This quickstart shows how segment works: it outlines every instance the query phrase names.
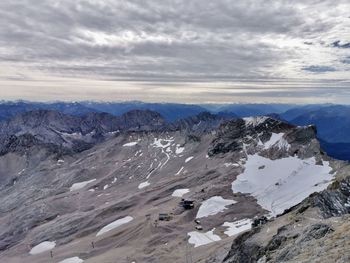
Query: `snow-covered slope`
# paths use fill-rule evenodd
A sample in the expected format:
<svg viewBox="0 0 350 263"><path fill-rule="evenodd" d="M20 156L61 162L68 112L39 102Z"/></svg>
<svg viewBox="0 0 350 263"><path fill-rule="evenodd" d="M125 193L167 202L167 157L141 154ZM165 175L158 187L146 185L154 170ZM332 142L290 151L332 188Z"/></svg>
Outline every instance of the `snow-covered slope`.
<svg viewBox="0 0 350 263"><path fill-rule="evenodd" d="M256 154L254 155L249 155L244 166L245 170L232 184L232 190L235 192L248 193L252 195L256 198L259 205L270 212L272 216L282 213L285 210L299 203L313 192L317 192L326 189L335 176L331 173L332 169L329 165L329 162L325 161L320 164L316 164L315 158L305 159L303 160L296 157L289 157L276 160L271 160Z"/></svg>

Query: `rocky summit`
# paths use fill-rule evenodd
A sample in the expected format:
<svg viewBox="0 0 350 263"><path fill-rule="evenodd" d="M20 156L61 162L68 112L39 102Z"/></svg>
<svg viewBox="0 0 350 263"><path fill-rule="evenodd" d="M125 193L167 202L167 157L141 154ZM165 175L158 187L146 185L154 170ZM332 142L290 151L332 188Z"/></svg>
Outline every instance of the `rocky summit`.
<svg viewBox="0 0 350 263"><path fill-rule="evenodd" d="M349 262L347 251L350 227L348 223L350 187L348 163L332 159L321 149L315 126L295 126L272 117L231 118L227 116L204 113L169 123L157 111L135 110L117 117L106 113L89 112L84 115L70 115L50 110L34 110L17 115L0 122L0 262L16 263L79 262L93 263L192 262Z"/></svg>

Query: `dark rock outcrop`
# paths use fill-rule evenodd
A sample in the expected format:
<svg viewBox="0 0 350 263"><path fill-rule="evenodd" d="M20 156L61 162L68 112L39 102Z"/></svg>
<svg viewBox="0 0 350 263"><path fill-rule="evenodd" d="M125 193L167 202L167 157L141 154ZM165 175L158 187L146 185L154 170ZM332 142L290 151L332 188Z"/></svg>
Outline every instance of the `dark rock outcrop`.
<svg viewBox="0 0 350 263"><path fill-rule="evenodd" d="M350 213L350 176L339 182L337 181L333 183L331 189L323 191L322 192L313 194L311 197L304 202L314 207L318 207L321 211L324 218L329 218L329 217L345 215Z"/></svg>
<svg viewBox="0 0 350 263"><path fill-rule="evenodd" d="M312 156L320 152L319 144L316 138L316 130L314 126L302 127L297 127L285 122L268 117L252 117L254 118L238 119L224 122L218 129L216 139L214 139L208 152L210 156L220 154L224 154L228 152L236 152L244 149L249 152L254 151L260 143L264 143L271 139L272 133L285 133L284 137L287 143L291 146L289 150L277 151L274 149L266 153L271 159L275 159L295 154L304 158ZM306 143L310 147L303 147Z"/></svg>
<svg viewBox="0 0 350 263"><path fill-rule="evenodd" d="M180 120L174 123L174 128L177 130L185 131L194 133L198 135L199 135L210 132L219 127L220 124L225 120L229 119L229 117L212 114L208 112L202 112L200 114L186 118Z"/></svg>
<svg viewBox="0 0 350 263"><path fill-rule="evenodd" d="M331 246L333 242L328 242L314 243L318 240L325 238L336 230L326 221L321 221L337 216L337 222L342 220L341 216L350 215L350 176L341 181L335 181L328 189L321 192L312 194L300 204L293 207L279 217L290 218L285 219L287 223L278 229L277 233L269 239L265 240L265 245L256 242L256 236L262 231L263 225L253 228L253 230L240 236L234 241L230 251L224 261L225 263L242 262L288 262L293 261L303 254L305 257L305 249L311 245L320 244L327 246ZM304 214L309 210L316 208L319 213L318 219L313 218L309 222L309 216L304 216L307 223L300 221ZM318 248L322 251L326 251L330 248ZM269 223L273 224L274 220ZM250 259L247 255L251 255Z"/></svg>

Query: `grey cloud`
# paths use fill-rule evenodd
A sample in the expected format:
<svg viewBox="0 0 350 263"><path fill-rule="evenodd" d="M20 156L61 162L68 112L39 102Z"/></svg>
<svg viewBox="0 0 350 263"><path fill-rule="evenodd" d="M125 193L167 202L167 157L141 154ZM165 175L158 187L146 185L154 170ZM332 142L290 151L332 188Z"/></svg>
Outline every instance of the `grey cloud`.
<svg viewBox="0 0 350 263"><path fill-rule="evenodd" d="M32 78L38 72L51 76L103 79L110 80L126 80L159 82L200 81L205 82L222 81L265 80L278 79L282 88L282 81L295 78L315 78L315 73L332 74L341 71L337 76L329 75L332 79L342 76L349 70L344 61L342 68L334 61L343 61L345 56L342 52L349 40L345 38L346 25L350 25L343 7L350 6L347 0L332 1L311 0L307 1L269 0L262 1L250 0L220 0L214 1L192 0L155 0L151 1L133 0L49 0L43 1L21 0L1 0L0 5L0 58L3 66L34 72ZM320 61L318 57L327 52L328 61ZM16 76L4 76L0 78L10 80L18 80ZM337 49L319 43L332 43Z"/></svg>
<svg viewBox="0 0 350 263"><path fill-rule="evenodd" d="M302 70L311 72L316 73L333 72L337 70L333 67L329 66L321 66L314 65L310 66L304 67L302 68L304 69Z"/></svg>
<svg viewBox="0 0 350 263"><path fill-rule="evenodd" d="M332 43L333 48L334 47L339 48L350 48L350 42L344 43L342 44L340 40L338 40Z"/></svg>
<svg viewBox="0 0 350 263"><path fill-rule="evenodd" d="M350 57L346 57L346 58L341 60L342 63L346 64L350 64Z"/></svg>

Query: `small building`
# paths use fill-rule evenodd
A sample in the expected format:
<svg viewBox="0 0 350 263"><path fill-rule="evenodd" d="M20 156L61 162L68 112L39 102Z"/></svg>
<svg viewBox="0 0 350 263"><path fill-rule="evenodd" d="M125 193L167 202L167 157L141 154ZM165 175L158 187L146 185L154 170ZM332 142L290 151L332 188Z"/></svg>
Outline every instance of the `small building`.
<svg viewBox="0 0 350 263"><path fill-rule="evenodd" d="M159 218L157 218L161 221L170 221L171 220L171 216L167 213L159 213Z"/></svg>
<svg viewBox="0 0 350 263"><path fill-rule="evenodd" d="M203 227L200 225L198 225L194 227L196 228L194 229L199 230L203 230Z"/></svg>
<svg viewBox="0 0 350 263"><path fill-rule="evenodd" d="M182 199L182 202L181 200L180 204L184 209L193 209L194 207L194 201Z"/></svg>
<svg viewBox="0 0 350 263"><path fill-rule="evenodd" d="M266 216L262 216L260 217L254 218L253 222L252 223L252 227L257 227L261 225L266 224L268 222L268 218Z"/></svg>

